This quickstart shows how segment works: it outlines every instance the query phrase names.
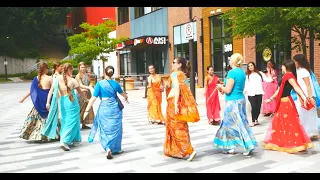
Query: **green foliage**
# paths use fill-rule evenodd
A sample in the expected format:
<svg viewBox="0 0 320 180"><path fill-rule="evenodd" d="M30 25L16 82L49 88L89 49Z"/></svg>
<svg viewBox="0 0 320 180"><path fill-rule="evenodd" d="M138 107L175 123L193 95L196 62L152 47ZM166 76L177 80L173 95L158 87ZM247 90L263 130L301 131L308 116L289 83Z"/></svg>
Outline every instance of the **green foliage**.
<svg viewBox="0 0 320 180"><path fill-rule="evenodd" d="M37 71L33 71L29 73L24 76L24 79L29 80L33 80L33 78L37 76Z"/></svg>
<svg viewBox="0 0 320 180"><path fill-rule="evenodd" d="M261 35L261 40L259 44L256 45L258 50L261 50L265 47L272 47L273 45L284 46L291 40L287 38L287 33L291 30L298 33L298 35L292 37L291 41L296 44L292 48L300 51L302 49L304 54L306 55L306 44L307 34L311 31L315 32L320 29L320 7L251 7L247 8L240 7L229 10L225 13L221 17L229 23L232 23L232 27L228 28L227 31L232 31L233 37L237 37L242 38L255 36L257 34ZM316 37L319 38L319 33L316 33Z"/></svg>
<svg viewBox="0 0 320 180"><path fill-rule="evenodd" d="M78 62L83 61L88 65L92 65L92 60L98 59L107 60L107 57L103 54L106 54L115 51L116 44L121 43L128 38L110 38L109 33L115 30L116 24L113 20L106 20L105 22L96 26L85 23L81 23L80 27L85 30L85 31L80 34L76 34L72 36L68 37L68 41L71 48L68 55L77 55L74 60Z"/></svg>
<svg viewBox="0 0 320 180"><path fill-rule="evenodd" d="M21 58L34 58L39 57L39 48L41 45L41 40L46 38L50 36L54 36L66 23L66 15L71 11L77 8L65 7L0 7L0 22L1 20L0 32L1 36L0 37L0 54L5 54L12 57Z"/></svg>

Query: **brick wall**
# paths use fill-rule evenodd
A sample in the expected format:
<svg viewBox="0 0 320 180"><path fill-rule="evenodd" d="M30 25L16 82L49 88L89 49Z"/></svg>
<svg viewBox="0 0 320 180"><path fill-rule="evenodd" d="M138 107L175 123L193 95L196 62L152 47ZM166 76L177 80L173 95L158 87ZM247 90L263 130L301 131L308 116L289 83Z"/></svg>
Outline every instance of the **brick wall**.
<svg viewBox="0 0 320 180"><path fill-rule="evenodd" d="M173 31L173 26L180 25L189 22L189 7L168 7L168 31L169 41L171 44L171 49L169 49L168 53L170 68L170 70L172 65L174 54ZM200 7L193 7L192 11L192 15L193 17L197 17L193 19L197 22L197 50L198 80L198 85L202 87L203 87L203 74L202 53L202 43L200 43L201 29L201 22L200 20L202 16L202 8Z"/></svg>
<svg viewBox="0 0 320 180"><path fill-rule="evenodd" d="M319 65L320 59L320 47L319 45L320 41L314 41L314 72L316 76L318 81L320 81L320 63ZM308 38L306 42L307 45L307 58L310 63L310 48L308 48L310 46L310 42ZM303 53L302 50L300 52L296 50L292 50L291 53L291 55L292 59L294 55L301 53ZM293 36L297 35L297 33L292 31L291 35ZM292 48L294 45L294 43L292 43Z"/></svg>
<svg viewBox="0 0 320 180"><path fill-rule="evenodd" d="M246 38L243 39L243 52L244 62L247 63L251 61L255 62L256 64L256 44L255 40L256 42L255 35L254 37Z"/></svg>
<svg viewBox="0 0 320 180"><path fill-rule="evenodd" d="M116 38L124 37L125 38L130 38L130 31L131 33L130 28L130 21L126 23L119 25L118 24L118 16L117 18L118 12L117 13L118 7L116 7L115 10L115 18L117 23L116 24ZM117 51L118 55L117 56L117 64L118 62L117 70L118 74L114 76L119 76L120 74L120 55L119 51ZM130 15L130 7L129 9L129 17ZM130 55L131 57L131 52ZM129 18L130 20L130 17Z"/></svg>

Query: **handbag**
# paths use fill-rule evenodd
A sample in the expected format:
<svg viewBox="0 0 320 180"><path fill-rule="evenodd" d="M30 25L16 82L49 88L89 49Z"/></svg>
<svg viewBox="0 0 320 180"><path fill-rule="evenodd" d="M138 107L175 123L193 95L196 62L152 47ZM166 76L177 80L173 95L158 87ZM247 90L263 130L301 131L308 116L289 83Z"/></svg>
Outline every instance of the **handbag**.
<svg viewBox="0 0 320 180"><path fill-rule="evenodd" d="M313 109L314 107L315 109L315 103L313 103L308 99L307 98L307 103L305 108L304 103L302 99L302 98L299 97L300 103L301 103L301 107L307 110L308 111Z"/></svg>
<svg viewBox="0 0 320 180"><path fill-rule="evenodd" d="M124 105L123 104L117 95L117 93L109 82L108 79L107 81L111 87L114 91L115 95L115 99L117 102L120 109L121 111L124 107Z"/></svg>

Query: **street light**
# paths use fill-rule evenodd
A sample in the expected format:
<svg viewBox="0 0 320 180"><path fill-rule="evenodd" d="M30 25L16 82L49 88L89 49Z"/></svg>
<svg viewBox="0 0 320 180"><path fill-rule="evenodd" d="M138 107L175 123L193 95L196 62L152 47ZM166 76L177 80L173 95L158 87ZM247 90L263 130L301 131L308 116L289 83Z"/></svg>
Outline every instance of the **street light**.
<svg viewBox="0 0 320 180"><path fill-rule="evenodd" d="M7 67L8 63L6 59L6 54L3 55L5 55L4 58L5 74L6 82L8 80ZM6 38L9 39L8 35Z"/></svg>
<svg viewBox="0 0 320 180"><path fill-rule="evenodd" d="M195 88L195 70L196 66L193 50L193 39L190 39L189 42L189 55L191 68L190 77L190 89L194 97L194 99L196 99ZM193 22L192 13L192 7L189 7L189 20L191 24Z"/></svg>

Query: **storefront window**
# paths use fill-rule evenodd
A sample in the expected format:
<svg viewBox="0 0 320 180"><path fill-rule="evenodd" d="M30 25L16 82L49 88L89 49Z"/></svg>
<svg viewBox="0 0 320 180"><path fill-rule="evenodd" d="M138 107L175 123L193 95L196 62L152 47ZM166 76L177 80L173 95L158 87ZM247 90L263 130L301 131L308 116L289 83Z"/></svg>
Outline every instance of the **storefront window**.
<svg viewBox="0 0 320 180"><path fill-rule="evenodd" d="M226 75L226 68L228 65L230 56L232 55L233 51L232 40L231 33L226 33L225 30L229 26L225 21L220 18L220 16L214 16L210 18L210 30L211 44L210 42L211 50L211 62L214 67L215 72L218 77L224 79Z"/></svg>
<svg viewBox="0 0 320 180"><path fill-rule="evenodd" d="M120 75L127 75L131 74L131 62L130 58L129 53L122 53L124 54L120 54Z"/></svg>

